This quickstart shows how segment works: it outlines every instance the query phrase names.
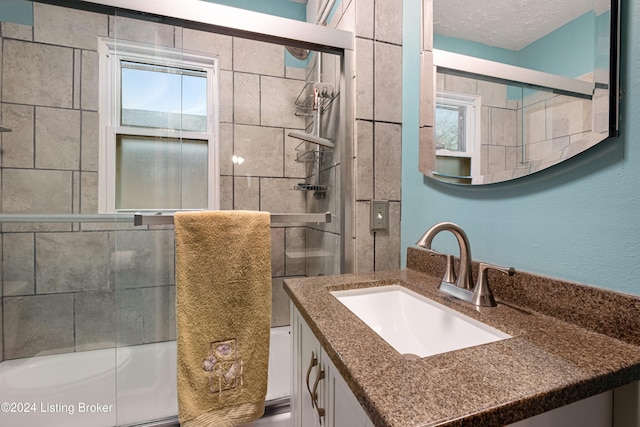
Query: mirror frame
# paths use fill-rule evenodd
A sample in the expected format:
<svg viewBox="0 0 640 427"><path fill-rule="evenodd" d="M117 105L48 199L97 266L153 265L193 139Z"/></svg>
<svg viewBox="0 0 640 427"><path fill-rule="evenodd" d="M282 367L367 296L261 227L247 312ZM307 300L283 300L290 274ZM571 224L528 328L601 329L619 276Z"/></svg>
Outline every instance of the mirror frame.
<svg viewBox="0 0 640 427"><path fill-rule="evenodd" d="M464 75L471 78L481 76L486 80L508 84L516 81L509 77L516 68L525 73L526 82L517 81L522 86L536 88L551 88L554 93L562 94L569 92L579 93L584 90L579 81L575 86L579 90L563 90L567 83L571 89L573 85L570 79L497 63L485 60L433 49L433 0L423 0L422 22L423 34L421 53L420 88L419 171L426 176L438 182L447 183L434 176L436 155L435 138L436 78L437 68L445 69L448 74ZM620 45L620 0L611 0L610 15L609 64L608 93L608 131L601 140L580 151L553 162L548 163L534 171L521 175L485 183L448 183L454 185L476 186L504 182L521 178L560 164L566 160L606 140L619 135L619 102L620 98L619 81ZM496 63L498 71L487 76L489 69L496 69ZM543 84L541 78L553 82ZM594 84L589 84L595 88Z"/></svg>

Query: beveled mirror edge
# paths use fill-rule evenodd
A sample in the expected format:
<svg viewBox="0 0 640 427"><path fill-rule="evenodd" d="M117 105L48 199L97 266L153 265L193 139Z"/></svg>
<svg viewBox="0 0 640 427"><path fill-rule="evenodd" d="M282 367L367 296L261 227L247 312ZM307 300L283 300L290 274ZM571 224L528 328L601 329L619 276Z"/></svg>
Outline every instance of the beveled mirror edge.
<svg viewBox="0 0 640 427"><path fill-rule="evenodd" d="M419 171L427 177L447 185L481 186L504 182L521 178L562 163L580 153L586 151L594 145L619 135L620 69L620 0L611 0L610 19L609 61L608 132L603 139L585 149L574 153L559 161L551 162L528 173L522 174L517 171L510 177L494 181L469 184L443 181L434 177L435 171L435 128L436 68L434 64L433 33L433 0L422 0L422 39L420 69L419 143Z"/></svg>

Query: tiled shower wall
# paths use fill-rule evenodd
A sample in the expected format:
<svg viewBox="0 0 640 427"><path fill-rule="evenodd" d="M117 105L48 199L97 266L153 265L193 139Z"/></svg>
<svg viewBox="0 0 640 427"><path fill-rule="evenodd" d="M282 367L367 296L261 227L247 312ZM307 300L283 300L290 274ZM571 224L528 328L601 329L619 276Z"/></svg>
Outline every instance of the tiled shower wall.
<svg viewBox="0 0 640 427"><path fill-rule="evenodd" d="M341 0L330 23L332 27L354 32L355 36L355 75L346 78L354 78L356 87L354 139L355 211L355 271L360 272L396 269L400 267L401 158L402 136L402 66L403 0ZM388 200L390 205L389 231L370 232L370 204L372 199Z"/></svg>
<svg viewBox="0 0 640 427"><path fill-rule="evenodd" d="M286 137L288 130L305 128L304 120L294 116L294 101L308 77L305 68L285 67L283 47L149 22L34 3L34 28L7 23L2 23L2 123L14 131L2 135L2 213L97 214L98 120L98 69L97 36L111 37L218 54L221 64L221 209L257 209L278 212L306 212L308 195L291 189L308 176L306 165L295 161L296 140ZM84 350L175 339L174 234L171 226L137 227L128 224L76 223L72 224L2 224L2 358L7 359ZM306 242L313 230L302 227L272 228L273 325L288 324L288 300L282 289L283 276L308 275L309 264L290 254L306 250ZM233 153L247 160L240 166L231 163Z"/></svg>
<svg viewBox="0 0 640 427"><path fill-rule="evenodd" d="M481 171L484 183L520 176L538 170L556 162L561 158L567 158L589 147L603 138L592 130L594 125L592 108L602 108L603 104L597 96L594 101L547 92L526 90L523 99L508 99L508 85L471 78L437 73L436 89L462 93L480 95L482 104L481 119Z"/></svg>

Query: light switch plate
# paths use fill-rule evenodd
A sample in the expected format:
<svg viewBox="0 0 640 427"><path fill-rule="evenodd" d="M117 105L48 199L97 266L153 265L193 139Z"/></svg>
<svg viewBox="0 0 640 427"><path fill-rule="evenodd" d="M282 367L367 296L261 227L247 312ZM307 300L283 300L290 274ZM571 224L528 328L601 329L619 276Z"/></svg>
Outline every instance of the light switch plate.
<svg viewBox="0 0 640 427"><path fill-rule="evenodd" d="M379 231L388 230L389 226L389 200L371 200L371 210L370 227L371 231Z"/></svg>

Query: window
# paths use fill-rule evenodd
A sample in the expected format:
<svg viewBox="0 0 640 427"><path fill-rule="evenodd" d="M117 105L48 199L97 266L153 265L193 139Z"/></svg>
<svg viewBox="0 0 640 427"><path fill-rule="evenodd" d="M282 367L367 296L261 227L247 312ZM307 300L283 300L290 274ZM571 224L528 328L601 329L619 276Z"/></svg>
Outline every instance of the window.
<svg viewBox="0 0 640 427"><path fill-rule="evenodd" d="M110 39L100 39L100 116L99 211L103 213L119 211L202 209L215 209L219 208L218 143L218 100L217 61L215 57L181 50Z"/></svg>
<svg viewBox="0 0 640 427"><path fill-rule="evenodd" d="M436 172L440 179L461 183L470 183L474 179L478 179L480 174L480 167L478 160L480 140L480 121L481 101L479 96L448 92L436 92L436 121L435 125L436 147Z"/></svg>

